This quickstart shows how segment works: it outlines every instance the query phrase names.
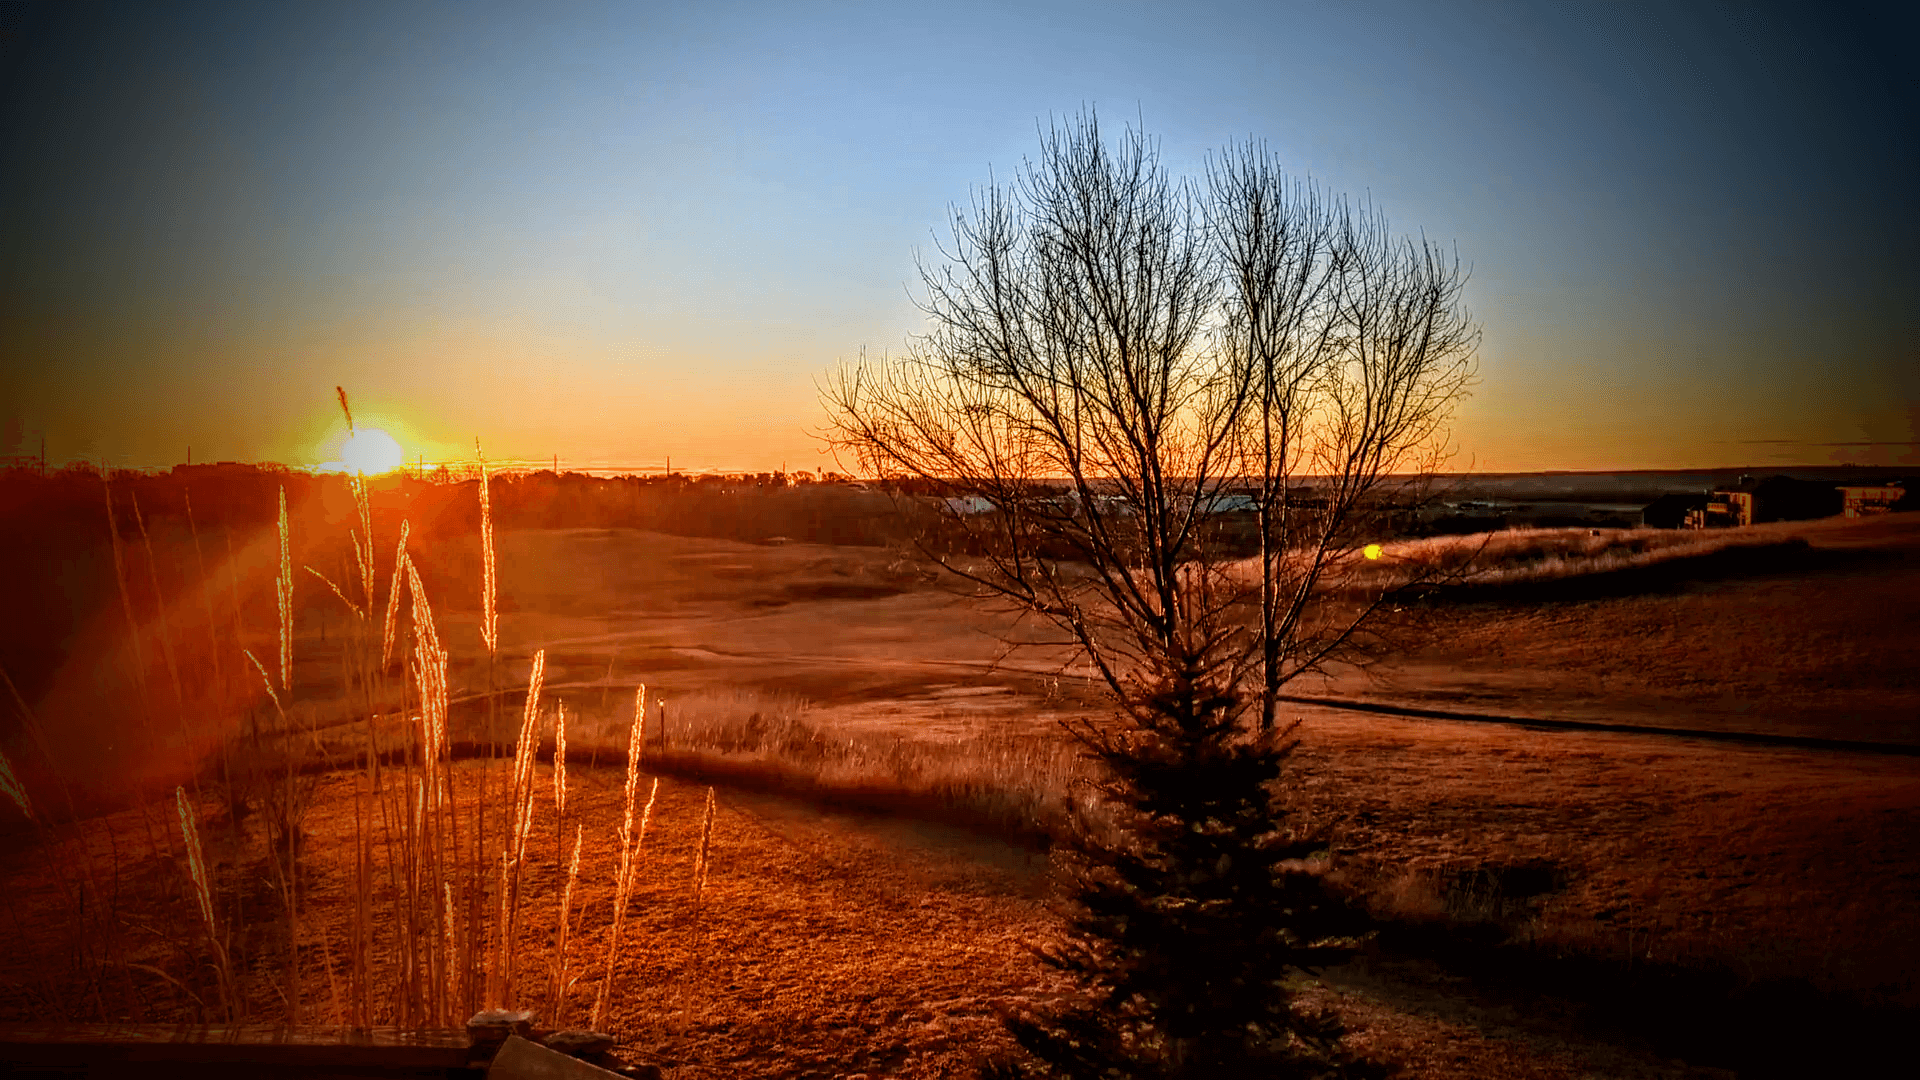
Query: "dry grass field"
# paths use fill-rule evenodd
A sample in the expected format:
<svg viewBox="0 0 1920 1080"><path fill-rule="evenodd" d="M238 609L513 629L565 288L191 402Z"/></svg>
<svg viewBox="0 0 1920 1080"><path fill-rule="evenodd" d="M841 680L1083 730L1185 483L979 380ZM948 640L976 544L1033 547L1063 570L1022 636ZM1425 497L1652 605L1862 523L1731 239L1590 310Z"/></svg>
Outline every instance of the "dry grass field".
<svg viewBox="0 0 1920 1080"><path fill-rule="evenodd" d="M1740 530L1752 556L1741 560L1739 547L1644 569L1479 589L1465 589L1423 628L1413 652L1370 679L1336 678L1330 692L1493 713L1920 744L1920 520L1903 513L1875 519L1781 523Z"/></svg>
<svg viewBox="0 0 1920 1080"><path fill-rule="evenodd" d="M552 736L527 756L532 796L514 941L524 1003L571 1026L590 1014L611 931L634 687L646 683L653 749L639 777L666 771L638 867L604 1020L627 1056L696 1076L948 1076L1007 1046L998 1014L1061 991L1027 949L1054 926L1050 869L1018 821L1044 819L1074 797L1078 765L1054 721L1100 713L1096 689L1057 652L1005 649L1006 617L948 593L912 561L886 549L695 539L613 528L500 532L497 686L514 690L488 727L479 540L442 537L412 552L448 658L450 822L506 790L533 652L544 649L544 698L569 712L565 819L556 830ZM1347 1017L1357 1043L1419 1077L1722 1076L1751 1062L1723 1048L1635 1032L1632 1014L1606 1015L1508 979L1464 977L1458 955L1420 945L1419 928L1437 926L1488 951L1597 958L1619 969L1731 972L1739 987L1797 978L1816 990L1914 1006L1920 958L1920 758L1386 716L1302 705L1299 805L1334 828L1328 868L1407 932L1307 989ZM1745 559L1715 552L1581 573L1570 534L1505 554L1518 570L1400 611L1388 631L1407 648L1396 660L1294 690L1471 713L1920 743L1920 519L1902 517L1767 528L1806 541ZM76 720L48 730L51 755L103 804L114 789L181 787L202 835L220 935L258 967L217 978L205 961L192 877L172 799L8 835L1 870L17 947L0 964L0 1011L13 1018L142 1011L155 1020L208 1018L220 984L249 1016L290 1012L277 966L287 928L259 811L233 821L211 758L193 776L186 759L245 730L234 715L135 759L133 734L81 706L97 658L83 657L46 680L36 708ZM372 732L354 698L349 613L319 582L302 574L292 642L291 710L316 763L301 832L300 1005L310 1023L348 1020L357 880L377 904L397 902L405 875L382 864L354 877L369 806L372 781L354 746L402 747L401 727ZM238 544L233 598L269 667L275 544L271 533ZM79 865L96 866L120 929L115 953L89 952L64 901ZM338 508L304 527L312 564L345 581ZM380 930L366 959L374 978L404 966L403 950ZM398 523L374 517L382 596ZM553 994L561 897L569 911L564 993ZM184 638L202 599L183 586L171 627ZM108 641L117 611L109 607L76 640ZM583 839L569 894L570 825ZM710 831L703 778L719 781Z"/></svg>

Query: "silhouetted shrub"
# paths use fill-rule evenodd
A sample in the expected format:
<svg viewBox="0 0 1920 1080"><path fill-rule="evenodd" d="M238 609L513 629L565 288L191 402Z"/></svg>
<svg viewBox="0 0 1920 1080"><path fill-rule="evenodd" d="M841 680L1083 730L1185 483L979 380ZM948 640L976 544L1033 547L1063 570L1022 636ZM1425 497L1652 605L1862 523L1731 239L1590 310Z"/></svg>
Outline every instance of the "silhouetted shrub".
<svg viewBox="0 0 1920 1080"><path fill-rule="evenodd" d="M1240 700L1170 677L1130 706L1132 726L1122 734L1079 728L1083 744L1112 774L1104 789L1105 828L1079 827L1064 842L1074 890L1065 938L1041 951L1043 961L1075 977L1084 991L1078 1000L1053 1011L1015 1016L1008 1024L1018 1043L1040 1062L1036 1075L1064 1077L1317 1077L1382 1075L1380 1068L1351 1056L1340 1046L1343 1030L1332 1015L1300 1005L1285 980L1347 957L1364 918L1336 898L1306 860L1325 846L1324 837L1298 826L1273 791L1293 747L1286 732L1248 732ZM1022 1066L1002 1060L987 1067L994 1076L1018 1075Z"/></svg>

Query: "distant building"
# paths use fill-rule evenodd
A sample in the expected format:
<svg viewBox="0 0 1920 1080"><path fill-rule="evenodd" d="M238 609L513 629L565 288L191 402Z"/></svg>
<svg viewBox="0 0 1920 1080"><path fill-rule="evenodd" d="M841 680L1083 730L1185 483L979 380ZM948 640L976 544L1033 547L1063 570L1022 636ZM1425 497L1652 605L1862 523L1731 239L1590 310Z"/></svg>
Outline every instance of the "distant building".
<svg viewBox="0 0 1920 1080"><path fill-rule="evenodd" d="M1643 527L1671 529L1676 529L1688 524L1689 513L1704 508L1709 498L1702 494L1671 493L1660 496L1641 510L1641 523Z"/></svg>
<svg viewBox="0 0 1920 1080"><path fill-rule="evenodd" d="M1253 513L1259 510L1259 502L1256 496L1248 494L1217 494L1202 499L1200 508L1204 513L1213 514L1236 513Z"/></svg>
<svg viewBox="0 0 1920 1080"><path fill-rule="evenodd" d="M1908 494L1904 481L1894 481L1883 485L1852 485L1840 486L1835 489L1840 495L1843 507L1843 515L1849 519L1891 512Z"/></svg>
<svg viewBox="0 0 1920 1080"><path fill-rule="evenodd" d="M1704 505L1690 510L1687 515L1687 526L1694 528L1737 527L1777 521L1806 520L1837 515L1843 510L1839 489L1827 482L1798 480L1781 474L1759 480L1747 475L1736 485L1711 491Z"/></svg>
<svg viewBox="0 0 1920 1080"><path fill-rule="evenodd" d="M989 513L996 509L992 501L980 496L960 496L945 498L944 504L949 513L957 515L971 515Z"/></svg>

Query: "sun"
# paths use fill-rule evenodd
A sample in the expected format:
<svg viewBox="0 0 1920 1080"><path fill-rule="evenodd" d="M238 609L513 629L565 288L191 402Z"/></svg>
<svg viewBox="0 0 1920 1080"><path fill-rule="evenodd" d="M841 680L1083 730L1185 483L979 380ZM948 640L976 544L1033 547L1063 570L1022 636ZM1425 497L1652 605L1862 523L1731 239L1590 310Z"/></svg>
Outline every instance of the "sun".
<svg viewBox="0 0 1920 1080"><path fill-rule="evenodd" d="M382 430L364 427L353 432L341 448L340 459L347 471L367 475L374 475L398 469L405 459L405 453L395 439Z"/></svg>

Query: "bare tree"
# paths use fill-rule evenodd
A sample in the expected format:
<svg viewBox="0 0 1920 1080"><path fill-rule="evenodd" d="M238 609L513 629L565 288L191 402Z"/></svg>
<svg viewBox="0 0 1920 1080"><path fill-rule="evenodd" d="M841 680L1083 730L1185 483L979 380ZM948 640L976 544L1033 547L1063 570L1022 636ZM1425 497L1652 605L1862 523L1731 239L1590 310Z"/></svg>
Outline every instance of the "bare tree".
<svg viewBox="0 0 1920 1080"><path fill-rule="evenodd" d="M909 479L948 498L935 504L962 543L928 552L948 570L1063 630L1123 704L1140 692L1136 675L1181 673L1233 691L1258 673L1261 729L1272 729L1282 687L1344 654L1391 587L1359 607L1326 604L1326 588L1383 529L1381 513L1406 474L1429 470L1443 448L1436 440L1471 377L1476 331L1460 307L1463 274L1433 243L1394 238L1383 215L1287 180L1263 146L1237 146L1214 160L1203 186L1167 176L1147 136L1131 130L1109 149L1092 115L1043 134L1040 159L954 213L942 266L920 265L930 326L901 356L861 361L830 376L823 391L836 448L850 450L870 475ZM1236 565L1222 508L1246 505L1257 517L1257 552L1251 568Z"/></svg>
<svg viewBox="0 0 1920 1080"><path fill-rule="evenodd" d="M1337 1023L1299 1008L1280 979L1338 955L1339 907L1297 862L1322 841L1290 824L1272 792L1292 745L1273 722L1280 687L1340 654L1388 591L1356 606L1330 604L1326 583L1346 572L1394 474L1428 450L1469 377L1473 331L1458 307L1461 276L1430 244L1393 239L1382 217L1285 181L1264 150L1249 145L1217 159L1203 184L1169 177L1145 135L1129 130L1110 148L1091 115L1043 133L1039 159L955 211L942 265L921 265L929 327L901 356L861 361L830 376L822 390L835 447L853 452L866 472L937 495L947 531L925 545L943 567L1062 631L1100 674L1126 718L1120 730L1081 724L1074 733L1107 768L1104 805L1120 835L1084 828L1065 845L1077 888L1066 935L1041 955L1088 991L1078 1004L1011 1022L1018 1041L1058 1076L1328 1075L1348 1069ZM1244 560L1222 508L1247 503L1257 512L1256 558ZM1244 720L1257 697L1260 723Z"/></svg>
<svg viewBox="0 0 1920 1080"><path fill-rule="evenodd" d="M1473 374L1471 357L1479 336L1459 303L1465 280L1457 263L1429 241L1395 238L1382 214L1323 194L1309 182L1289 182L1265 146L1249 143L1230 149L1210 164L1208 206L1223 285L1222 359L1247 388L1241 444L1258 526L1258 658L1262 730L1273 729L1280 689L1338 654L1393 589L1380 589L1371 603L1315 621L1317 595L1329 574L1352 564L1356 548L1381 535L1385 488L1400 486L1400 477L1433 471L1445 449L1437 438ZM1413 566L1399 584L1411 584L1429 569Z"/></svg>
<svg viewBox="0 0 1920 1080"><path fill-rule="evenodd" d="M950 498L941 507L973 559L934 553L946 568L1066 630L1118 697L1129 698L1126 676L1142 666L1179 665L1218 648L1190 638L1220 614L1193 587L1192 561L1207 524L1208 498L1224 490L1233 473L1246 386L1220 359L1207 333L1219 296L1202 208L1193 184L1165 176L1147 139L1134 132L1109 150L1091 117L1081 126L1044 135L1041 165L1024 168L1011 185L980 192L969 213L953 213L953 245L940 268L921 267L931 328L900 357L861 363L832 375L824 392L838 447L850 449L870 475L912 478Z"/></svg>

